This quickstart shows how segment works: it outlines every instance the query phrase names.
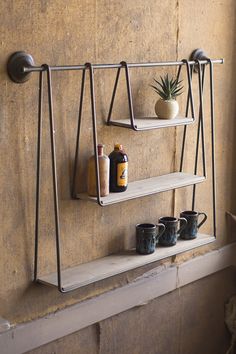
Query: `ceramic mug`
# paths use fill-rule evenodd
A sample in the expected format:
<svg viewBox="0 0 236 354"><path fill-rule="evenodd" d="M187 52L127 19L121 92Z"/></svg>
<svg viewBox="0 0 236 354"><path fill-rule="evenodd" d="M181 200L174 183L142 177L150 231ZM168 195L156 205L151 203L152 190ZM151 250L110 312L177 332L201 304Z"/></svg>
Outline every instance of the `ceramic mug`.
<svg viewBox="0 0 236 354"><path fill-rule="evenodd" d="M159 238L163 233L165 231L165 227L164 225L160 223L156 225L154 224L149 223L146 223L142 224L137 224L136 227L136 252L140 254L150 254L154 252Z"/></svg>
<svg viewBox="0 0 236 354"><path fill-rule="evenodd" d="M189 240L193 239L197 237L198 229L204 224L207 219L207 217L206 213L202 212L192 211L184 211L180 213L180 216L185 218L187 221L187 225L181 232L180 236L182 239ZM198 219L200 215L203 215L204 216L201 222L199 223L198 224Z"/></svg>
<svg viewBox="0 0 236 354"><path fill-rule="evenodd" d="M160 217L159 222L165 225L165 230L161 237L159 239L159 244L163 246L173 246L175 245L180 234L187 224L187 220L183 217L178 218L165 216L167 217ZM180 228L178 230L178 223L181 222Z"/></svg>

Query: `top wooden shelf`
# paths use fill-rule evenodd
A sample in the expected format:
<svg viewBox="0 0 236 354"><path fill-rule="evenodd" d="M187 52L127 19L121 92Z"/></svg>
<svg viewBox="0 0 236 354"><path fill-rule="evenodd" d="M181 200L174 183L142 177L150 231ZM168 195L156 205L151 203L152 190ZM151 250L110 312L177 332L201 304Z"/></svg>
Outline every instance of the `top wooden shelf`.
<svg viewBox="0 0 236 354"><path fill-rule="evenodd" d="M135 130L140 131L156 129L162 128L169 127L184 125L188 125L194 123L194 119L193 118L185 117L177 117L173 119L160 119L156 117L148 117L146 118L135 118L134 123L135 121ZM119 119L121 120L110 121L108 125L112 125L130 129L133 129L131 125L131 123L130 119Z"/></svg>

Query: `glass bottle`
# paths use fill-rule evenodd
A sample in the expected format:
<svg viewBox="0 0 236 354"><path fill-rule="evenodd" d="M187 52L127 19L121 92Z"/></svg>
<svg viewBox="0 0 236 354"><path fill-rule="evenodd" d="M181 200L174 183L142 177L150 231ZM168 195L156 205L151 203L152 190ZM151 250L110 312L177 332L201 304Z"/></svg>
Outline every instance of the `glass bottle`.
<svg viewBox="0 0 236 354"><path fill-rule="evenodd" d="M128 184L128 157L126 153L124 152L123 147L121 144L115 144L114 149L114 151L110 153L109 157L110 161L110 192L122 192L126 191Z"/></svg>
<svg viewBox="0 0 236 354"><path fill-rule="evenodd" d="M109 193L109 178L110 162L109 157L103 154L104 145L102 144L98 144L97 148L98 154L99 171L100 187L100 196L103 197L108 195ZM89 158L88 165L88 170L87 187L88 195L93 196L97 196L96 176L95 157L94 155Z"/></svg>

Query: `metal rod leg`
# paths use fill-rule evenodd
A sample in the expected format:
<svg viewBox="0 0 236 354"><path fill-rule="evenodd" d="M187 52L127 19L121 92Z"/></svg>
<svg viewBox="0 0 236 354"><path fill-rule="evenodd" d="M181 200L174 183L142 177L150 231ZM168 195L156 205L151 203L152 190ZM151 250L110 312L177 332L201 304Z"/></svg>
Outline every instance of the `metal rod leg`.
<svg viewBox="0 0 236 354"><path fill-rule="evenodd" d="M38 259L39 227L39 223L40 201L40 191L41 169L41 151L42 129L42 114L43 92L43 71L40 71L39 76L39 95L38 116L38 124L37 157L37 164L36 191L36 199L35 220L35 244L34 265L34 279L35 283L37 281L38 273Z"/></svg>
<svg viewBox="0 0 236 354"><path fill-rule="evenodd" d="M102 206L100 187L99 165L98 159L97 142L97 136L96 117L96 104L95 99L94 80L94 72L93 67L91 63L87 63L86 65L88 66L90 75L90 91L91 99L92 113L93 133L94 154L95 158L95 165L96 177L97 197L97 201L100 206Z"/></svg>
<svg viewBox="0 0 236 354"><path fill-rule="evenodd" d="M120 63L124 66L125 69L126 81L128 97L129 110L130 116L131 126L133 130L137 130L137 128L135 124L134 118L133 103L132 97L131 84L130 79L129 68L127 62L124 62L124 61Z"/></svg>
<svg viewBox="0 0 236 354"><path fill-rule="evenodd" d="M213 209L213 225L214 235L216 238L216 233L217 229L216 224L216 178L215 157L215 123L214 114L215 116L214 109L214 84L213 65L212 60L208 59L208 61L210 65L210 91L211 111L211 136L212 156L212 189Z"/></svg>
<svg viewBox="0 0 236 354"><path fill-rule="evenodd" d="M180 172L184 171L183 170L183 164L185 149L186 139L187 131L187 127L185 124L184 129L182 141L181 155L180 164ZM187 101L186 106L185 116L188 117L189 106L190 102L190 89L188 89ZM190 72L190 78L192 82L193 67L191 67Z"/></svg>
<svg viewBox="0 0 236 354"><path fill-rule="evenodd" d="M202 158L203 170L203 174L205 178L207 177L206 164L205 144L205 123L204 110L203 95L203 91L204 83L202 82L200 95L201 99L201 132L202 150ZM205 65L203 68L203 78L204 80L205 69ZM201 65L199 61L199 68L200 66Z"/></svg>
<svg viewBox="0 0 236 354"><path fill-rule="evenodd" d="M176 77L179 82L179 80L181 72L182 66L179 66L178 69Z"/></svg>
<svg viewBox="0 0 236 354"><path fill-rule="evenodd" d="M200 120L200 111L199 114L199 119L197 133L196 151L195 156L195 164L194 173L196 176L197 172L198 158L199 145L200 135L201 118ZM193 189L192 202L192 210L194 210L195 206L196 187L196 185L193 185Z"/></svg>
<svg viewBox="0 0 236 354"><path fill-rule="evenodd" d="M187 75L188 81L188 94L187 99L186 116L188 116L189 105L190 103L191 110L191 114L194 122L195 120L195 114L193 97L192 88L192 69L191 69L188 61L184 59L181 61L186 64ZM180 168L180 172L182 172L183 167L183 163L185 148L186 136L187 128L185 125L184 129L184 133L183 136L181 153Z"/></svg>
<svg viewBox="0 0 236 354"><path fill-rule="evenodd" d="M81 126L83 103L84 91L85 81L85 77L86 71L84 68L82 75L81 90L80 97L80 101L78 119L78 125L77 129L76 146L75 152L74 165L73 174L72 187L72 198L76 198L76 181L78 164L79 148L79 143Z"/></svg>
<svg viewBox="0 0 236 354"><path fill-rule="evenodd" d="M191 114L194 122L195 118L194 101L193 97L192 86L192 78L191 73L190 66L189 62L185 59L183 59L182 62L186 64L187 76L188 80L189 92L190 100Z"/></svg>
<svg viewBox="0 0 236 354"><path fill-rule="evenodd" d="M113 108L115 98L118 84L119 79L120 75L120 72L121 68L118 68L116 77L113 91L110 105L107 121L108 126L109 125L111 120L111 116Z"/></svg>
<svg viewBox="0 0 236 354"><path fill-rule="evenodd" d="M58 287L59 291L63 292L61 280L61 267L60 244L60 232L59 211L58 198L57 175L56 159L55 134L54 120L53 107L52 94L51 73L50 66L46 65L47 71L48 94L49 111L50 129L51 148L52 162L53 185L54 207L55 218L56 240L57 267Z"/></svg>
<svg viewBox="0 0 236 354"><path fill-rule="evenodd" d="M204 120L203 99L204 82L205 72L205 66L203 66L203 70L201 70L201 65L198 61L199 65L198 71L199 91L199 101L200 99L199 106L199 117L197 135L196 149L195 160L194 174L196 175L198 170L198 161L199 147L200 133L201 131L202 147L202 152L203 172L203 173L206 178L206 170L205 153L205 149L204 128ZM194 210L195 206L196 185L193 186L192 205L192 210Z"/></svg>

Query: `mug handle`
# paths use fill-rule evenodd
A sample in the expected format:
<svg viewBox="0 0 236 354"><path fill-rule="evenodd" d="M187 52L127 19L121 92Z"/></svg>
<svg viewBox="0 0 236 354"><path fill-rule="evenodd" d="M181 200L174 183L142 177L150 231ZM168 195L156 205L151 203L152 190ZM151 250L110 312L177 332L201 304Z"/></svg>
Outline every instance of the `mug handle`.
<svg viewBox="0 0 236 354"><path fill-rule="evenodd" d="M181 219L184 223L177 232L177 234L179 237L181 232L187 225L187 219L183 217L181 217L177 220L180 221Z"/></svg>
<svg viewBox="0 0 236 354"><path fill-rule="evenodd" d="M166 228L164 224L158 223L160 224L156 224L156 225L158 228L159 233L157 233L156 238L156 242L159 238L160 236L161 238L161 234L162 236Z"/></svg>
<svg viewBox="0 0 236 354"><path fill-rule="evenodd" d="M207 214L203 212L202 212L197 215L204 215L204 217L202 221L197 225L197 228L199 228L204 224L207 219Z"/></svg>
<svg viewBox="0 0 236 354"><path fill-rule="evenodd" d="M165 225L161 223L159 223L155 225L159 228L158 229L159 232L156 236L156 241L161 237L165 230Z"/></svg>

